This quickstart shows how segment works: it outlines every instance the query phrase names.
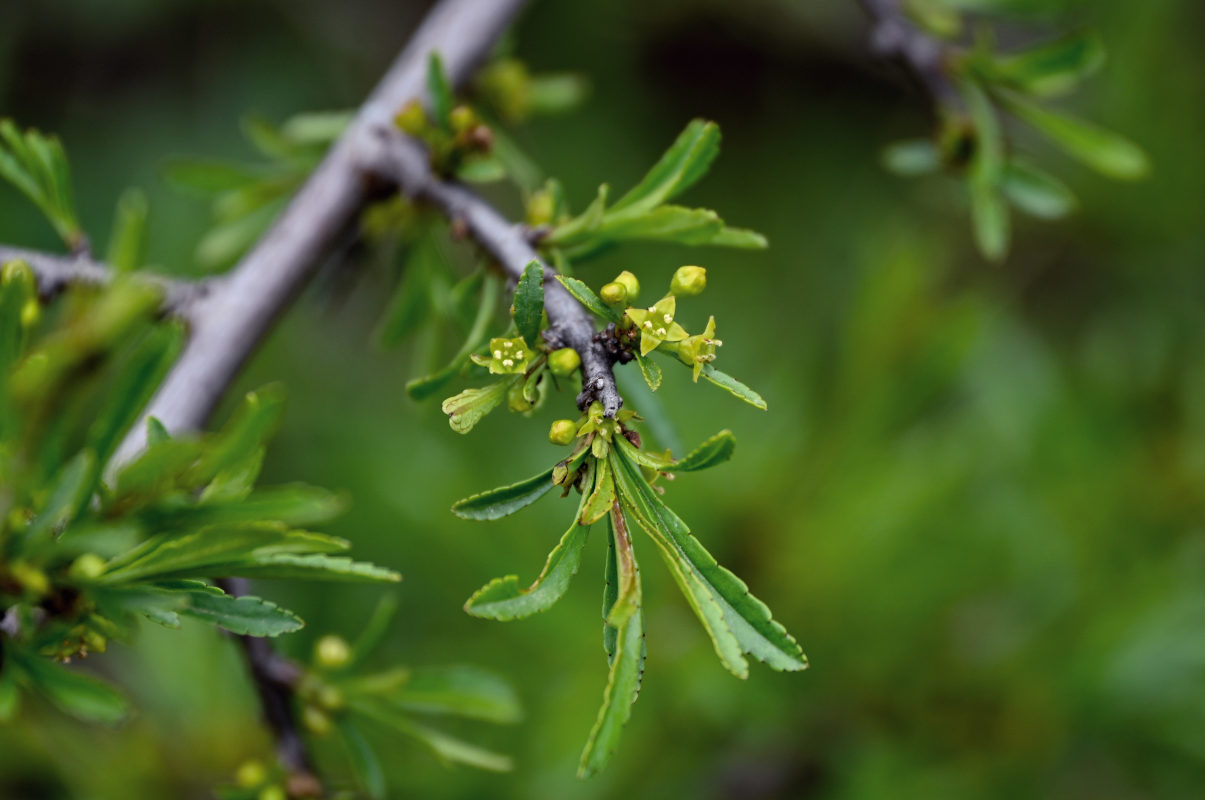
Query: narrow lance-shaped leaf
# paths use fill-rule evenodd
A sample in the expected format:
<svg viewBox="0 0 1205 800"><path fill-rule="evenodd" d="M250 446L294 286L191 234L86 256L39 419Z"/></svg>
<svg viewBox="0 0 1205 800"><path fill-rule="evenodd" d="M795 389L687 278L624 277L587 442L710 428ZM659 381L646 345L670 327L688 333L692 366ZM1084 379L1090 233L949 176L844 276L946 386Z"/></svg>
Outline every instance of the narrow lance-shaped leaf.
<svg viewBox="0 0 1205 800"><path fill-rule="evenodd" d="M638 503L643 512L647 512L654 539L664 541L663 553L682 570L692 574L707 587L722 610L726 626L739 642L742 650L778 670L793 671L807 668L807 660L796 641L772 616L768 607L749 592L747 585L730 571L718 564L678 517L666 506L641 477L638 469L620 454L616 461L626 468L628 490L639 497Z"/></svg>
<svg viewBox="0 0 1205 800"><path fill-rule="evenodd" d="M614 650L603 700L598 717L590 733L579 764L578 776L584 778L597 773L605 766L617 746L623 727L630 717L632 705L638 696L643 675L645 652L644 625L639 574L631 544L622 515L616 510L616 517L612 519L612 537L615 555L616 583L618 588L613 605L604 611L607 619L615 624Z"/></svg>
<svg viewBox="0 0 1205 800"><path fill-rule="evenodd" d="M690 122L671 146L638 184L613 205L612 212L627 209L650 209L680 194L704 176L719 152L720 134L719 127L712 122L696 119Z"/></svg>
<svg viewBox="0 0 1205 800"><path fill-rule="evenodd" d="M523 481L470 496L453 504L452 512L463 519L482 520L495 520L513 513L533 503L553 488L553 467L545 471Z"/></svg>
<svg viewBox="0 0 1205 800"><path fill-rule="evenodd" d="M249 560L211 566L208 571L183 572L180 576L184 577L210 574L214 577L238 577L317 580L344 582L393 583L401 581L401 575L395 571L366 562L358 562L346 557L317 554L308 555L285 553L280 553Z"/></svg>
<svg viewBox="0 0 1205 800"><path fill-rule="evenodd" d="M467 433L487 414L496 408L504 399L511 381L504 380L479 388L467 389L443 402L441 408L449 417L449 423L453 430L463 434Z"/></svg>
<svg viewBox="0 0 1205 800"><path fill-rule="evenodd" d="M1120 179L1138 179L1149 173L1150 164L1145 152L1135 144L1120 135L1067 115L1051 111L1017 93L1001 92L997 94L1014 114L1047 137L1072 157L1104 175Z"/></svg>
<svg viewBox="0 0 1205 800"><path fill-rule="evenodd" d="M544 273L542 265L533 259L526 267L517 285L514 295L514 319L517 330L530 348L535 349L539 343L539 333L544 307Z"/></svg>
<svg viewBox="0 0 1205 800"><path fill-rule="evenodd" d="M757 392L733 377L716 369L710 364L705 364L700 373L706 380L724 389L734 396L759 409L766 410L767 406L766 402Z"/></svg>
<svg viewBox="0 0 1205 800"><path fill-rule="evenodd" d="M446 130L450 130L450 114L453 102L453 95L451 87L444 69L441 57L437 52L432 52L429 57L426 79L428 97L432 117L440 127Z"/></svg>
<svg viewBox="0 0 1205 800"><path fill-rule="evenodd" d="M578 523L590 494L593 478L589 474L584 482L582 497L573 523L550 554L542 571L534 583L525 589L520 587L517 575L510 575L492 580L473 595L465 604L465 611L474 616L503 620L522 618L548 609L563 596L580 565L581 555L587 540L589 528Z"/></svg>
<svg viewBox="0 0 1205 800"><path fill-rule="evenodd" d="M509 683L495 673L475 666L460 665L456 666L419 668L410 673L409 679L384 698L400 708L410 711L480 720L500 724L511 724L521 719L522 712L517 695Z"/></svg>
<svg viewBox="0 0 1205 800"><path fill-rule="evenodd" d="M20 667L26 674L33 687L53 704L68 714L87 721L110 724L118 722L128 714L129 704L125 697L106 683L73 669L59 665L41 656L20 657ZM11 655L16 656L15 648ZM11 651L5 650L8 657Z"/></svg>
<svg viewBox="0 0 1205 800"><path fill-rule="evenodd" d="M1042 96L1054 96L1074 89L1081 80L1099 69L1105 61L1104 48L1098 36L1090 33L1078 33L1068 37L995 60L991 63L990 77L1013 85L1025 91Z"/></svg>
<svg viewBox="0 0 1205 800"><path fill-rule="evenodd" d="M577 300L589 310L595 314L611 322L619 323L622 319L615 311L602 302L594 292L584 283L578 279L557 274L557 279L570 293Z"/></svg>
<svg viewBox="0 0 1205 800"><path fill-rule="evenodd" d="M1077 205L1076 197L1066 185L1048 173L1024 161L1013 159L1006 165L1001 186L1005 196L1020 210L1040 219L1058 219L1070 213Z"/></svg>
<svg viewBox="0 0 1205 800"><path fill-rule="evenodd" d="M382 767L376 754L355 725L343 716L334 719L341 738L347 750L353 773L370 800L386 800L386 783Z"/></svg>
<svg viewBox="0 0 1205 800"><path fill-rule="evenodd" d="M491 771L509 771L513 766L510 758L463 741L439 731L420 724L401 712L373 701L356 700L348 703L352 710L394 731L414 738L424 743L437 755L448 762L459 763Z"/></svg>

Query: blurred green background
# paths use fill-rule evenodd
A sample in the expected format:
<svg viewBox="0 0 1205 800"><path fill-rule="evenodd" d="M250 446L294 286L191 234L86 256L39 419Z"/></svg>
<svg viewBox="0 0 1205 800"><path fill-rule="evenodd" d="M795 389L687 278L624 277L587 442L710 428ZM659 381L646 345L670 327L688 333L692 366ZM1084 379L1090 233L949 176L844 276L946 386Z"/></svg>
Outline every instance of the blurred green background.
<svg viewBox="0 0 1205 800"><path fill-rule="evenodd" d="M770 403L766 414L672 372L663 391L688 446L724 426L738 434L737 458L717 471L681 477L667 496L717 558L742 576L802 643L813 668L786 676L756 667L747 683L732 679L644 539L650 657L643 689L618 757L599 779L578 783L573 772L606 679L599 613L603 548L597 535L569 595L547 615L504 625L463 614L464 598L496 574L533 579L573 511L554 499L496 524L462 522L447 512L455 498L535 473L560 455L543 440L548 420L568 414L569 397L556 398L532 421L498 412L466 438L450 432L436 405L410 402L403 385L421 366L371 345L389 287L379 268L325 270L251 364L240 387L283 379L292 397L264 482L300 481L349 490L355 505L330 531L353 539L357 555L402 570L401 611L382 661L486 664L517 685L528 713L517 728L466 727L459 732L517 757L509 776L445 768L410 741L378 739L398 798L1190 798L1205 792L1205 147L1204 6L1194 0L1060 2L1054 30L1098 27L1111 55L1106 68L1068 107L1134 138L1152 154L1154 176L1131 186L1103 181L1018 133L1083 198L1080 213L1062 224L1019 222L1013 255L1003 267L988 266L974 252L964 203L953 180L897 180L877 165L882 144L929 130L927 107L898 71L867 53L865 21L853 2L631 0L585 3L535 2L516 29L515 52L537 69L580 71L592 80L592 97L576 114L533 121L514 133L582 208L600 182L630 186L693 115L718 120L726 137L717 167L686 199L769 236L766 253L631 246L581 268L595 286L627 267L658 288L682 262L709 267L710 291L685 307L695 328L714 310L726 345L721 366L757 387ZM194 0L6 0L0 12L0 114L62 135L73 163L84 226L103 240L117 193L135 184L152 199L151 263L177 273L197 272L192 251L209 218L205 204L172 192L160 178L168 156L194 154L251 158L237 121L248 110L278 121L295 111L355 106L422 15L424 3ZM90 729L45 710L0 733L0 798L203 798L245 758L269 753L236 651L209 630L145 630L137 648L112 651L95 665L135 696L141 716L117 731ZM376 601L377 589L271 584L262 591L297 610L310 624L281 645L300 654L324 631L354 632ZM0 186L0 241L52 249L53 233L12 190ZM323 764L345 774L341 751L318 746ZM516 194L499 192L499 204L518 215Z"/></svg>

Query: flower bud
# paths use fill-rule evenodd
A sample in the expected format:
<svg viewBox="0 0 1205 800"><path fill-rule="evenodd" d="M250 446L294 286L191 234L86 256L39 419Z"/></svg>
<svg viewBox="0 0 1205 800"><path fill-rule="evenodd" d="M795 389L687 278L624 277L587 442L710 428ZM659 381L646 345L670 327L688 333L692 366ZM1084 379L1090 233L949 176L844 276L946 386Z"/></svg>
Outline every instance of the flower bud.
<svg viewBox="0 0 1205 800"><path fill-rule="evenodd" d="M510 411L517 413L525 412L533 409L533 403L527 399L524 393L524 381L518 379L508 388L508 407Z"/></svg>
<svg viewBox="0 0 1205 800"><path fill-rule="evenodd" d="M316 642L314 651L315 655L315 662L321 669L338 669L346 665L351 657L350 648L346 640L336 635L327 635L322 637Z"/></svg>
<svg viewBox="0 0 1205 800"><path fill-rule="evenodd" d="M550 192L542 189L533 193L527 201L526 214L527 223L532 226L552 224L555 211L555 200Z"/></svg>
<svg viewBox="0 0 1205 800"><path fill-rule="evenodd" d="M614 306L626 305L629 299L627 290L625 286L618 282L610 282L601 287L599 295L602 300L609 305Z"/></svg>
<svg viewBox="0 0 1205 800"><path fill-rule="evenodd" d="M317 736L326 736L332 731L333 727L332 721L328 714L315 706L307 705L303 710L302 718L305 726L310 732Z"/></svg>
<svg viewBox="0 0 1205 800"><path fill-rule="evenodd" d="M706 269L696 266L683 266L676 271L671 282L670 293L676 296L688 296L700 294L706 288Z"/></svg>
<svg viewBox="0 0 1205 800"><path fill-rule="evenodd" d="M404 132L413 136L418 136L425 132L428 126L428 122L425 111L418 100L410 100L397 114L394 119L395 124Z"/></svg>
<svg viewBox="0 0 1205 800"><path fill-rule="evenodd" d="M329 711L338 711L344 708L346 701L343 691L336 686L324 685L318 692L317 700L322 707Z"/></svg>
<svg viewBox="0 0 1205 800"><path fill-rule="evenodd" d="M639 295L640 287L639 281L634 274L629 271L624 270L615 277L614 282L620 284L626 289L628 302L634 302Z"/></svg>
<svg viewBox="0 0 1205 800"><path fill-rule="evenodd" d="M239 787L248 789L257 787L266 781L267 777L267 771L264 764L257 760L249 760L240 765L235 774L235 782Z"/></svg>
<svg viewBox="0 0 1205 800"><path fill-rule="evenodd" d="M105 559L95 553L85 553L76 558L70 568L69 573L71 577L86 580L95 580L103 573L105 565Z"/></svg>
<svg viewBox="0 0 1205 800"><path fill-rule="evenodd" d="M576 438L577 425L574 421L567 419L561 419L553 422L549 431L549 442L556 445L568 445Z"/></svg>
<svg viewBox="0 0 1205 800"><path fill-rule="evenodd" d="M458 105L449 112L449 123L453 131L457 133L462 133L471 129L477 122L477 116L469 106L465 105Z"/></svg>
<svg viewBox="0 0 1205 800"><path fill-rule="evenodd" d="M549 367L554 375L561 377L567 377L576 371L579 367L581 363L580 357L576 351L571 348L563 348L555 351L550 354L548 360Z"/></svg>

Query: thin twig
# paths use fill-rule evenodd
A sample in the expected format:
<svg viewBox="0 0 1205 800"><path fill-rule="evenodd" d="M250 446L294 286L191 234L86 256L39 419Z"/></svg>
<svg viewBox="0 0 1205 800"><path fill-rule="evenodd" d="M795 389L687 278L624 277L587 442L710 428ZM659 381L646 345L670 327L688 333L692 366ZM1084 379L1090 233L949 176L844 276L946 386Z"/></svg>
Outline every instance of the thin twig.
<svg viewBox="0 0 1205 800"><path fill-rule="evenodd" d="M900 0L858 0L872 21L871 40L873 49L882 56L896 59L904 65L930 96L936 109L957 108L960 104L958 90L947 74L947 62L952 52L950 46L927 33L909 18Z"/></svg>
<svg viewBox="0 0 1205 800"><path fill-rule="evenodd" d="M15 261L23 261L29 266L36 280L39 294L45 299L55 296L71 285L103 286L111 282L116 275L105 264L85 256L65 256L0 245L0 265ZM144 281L162 289L164 311L188 318L192 307L209 293L214 285L212 280L187 281L140 271L129 275L134 280Z"/></svg>
<svg viewBox="0 0 1205 800"><path fill-rule="evenodd" d="M274 224L215 291L194 306L192 334L180 358L146 411L173 433L201 428L238 371L347 228L353 224L375 189L362 167L359 156L365 139L408 100L422 96L429 53L439 52L451 82L461 84L486 55L526 0L442 0L430 13L356 117ZM118 450L113 464L125 463L145 447L145 425L135 425Z"/></svg>
<svg viewBox="0 0 1205 800"><path fill-rule="evenodd" d="M583 389L576 401L583 411L595 399L602 403L605 416L613 417L623 404L613 374L614 358L597 338L593 317L555 278L556 272L542 260L529 241L526 229L507 220L488 203L462 185L441 179L432 172L427 152L416 142L400 134L387 119L374 128L376 149L364 155L376 174L400 186L403 193L411 198L436 206L450 221L464 226L465 231L496 261L510 278L517 281L531 261L539 263L544 270L545 306L550 325L547 336L551 341L576 350L582 360Z"/></svg>

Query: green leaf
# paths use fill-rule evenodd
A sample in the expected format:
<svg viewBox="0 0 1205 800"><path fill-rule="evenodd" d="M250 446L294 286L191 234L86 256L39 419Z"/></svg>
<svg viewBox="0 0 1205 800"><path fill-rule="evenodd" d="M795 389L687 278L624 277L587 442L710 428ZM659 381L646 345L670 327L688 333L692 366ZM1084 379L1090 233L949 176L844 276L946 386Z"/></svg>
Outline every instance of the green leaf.
<svg viewBox="0 0 1205 800"><path fill-rule="evenodd" d="M214 624L235 634L262 637L273 637L301 629L305 624L294 613L258 597L247 595L234 597L215 587L195 581L180 581L175 583L161 584L161 588L185 594L188 599L188 605L180 609L180 613Z"/></svg>
<svg viewBox="0 0 1205 800"><path fill-rule="evenodd" d="M110 584L153 578L182 577L216 577L218 565L259 562L279 554L316 553L338 552L347 549L347 541L332 537L303 531L289 531L277 526L241 526L229 529L212 528L182 536L159 535L148 540L134 550L108 562L101 580Z"/></svg>
<svg viewBox="0 0 1205 800"><path fill-rule="evenodd" d="M549 245L556 246L581 243L589 240L602 222L604 217L609 189L608 185L604 184L599 187L595 198L582 214L558 225L544 237L543 242Z"/></svg>
<svg viewBox="0 0 1205 800"><path fill-rule="evenodd" d="M38 656L20 658L20 665L34 688L62 711L85 721L107 724L114 724L126 717L129 711L129 704L125 697L109 685L95 678Z"/></svg>
<svg viewBox="0 0 1205 800"><path fill-rule="evenodd" d="M515 723L523 717L517 694L508 682L493 672L474 666L421 667L412 671L408 680L386 698L407 711L454 716L502 724Z"/></svg>
<svg viewBox="0 0 1205 800"><path fill-rule="evenodd" d="M706 440L685 457L667 466L666 471L680 472L697 471L712 467L729 460L734 452L736 441L731 431L725 429Z"/></svg>
<svg viewBox="0 0 1205 800"><path fill-rule="evenodd" d="M430 234L423 234L411 247L407 257L400 282L395 290L389 306L377 331L377 339L382 347L391 348L416 332L429 316L432 310L431 295L431 275L441 267L442 253Z"/></svg>
<svg viewBox="0 0 1205 800"><path fill-rule="evenodd" d="M1052 220L1062 218L1074 210L1077 204L1076 197L1066 185L1048 173L1026 162L1014 159L1006 165L1001 185L1004 195L1019 209L1037 218Z"/></svg>
<svg viewBox="0 0 1205 800"><path fill-rule="evenodd" d="M1000 93L1000 97L1017 117L1032 126L1071 156L1103 175L1120 179L1137 179L1148 175L1150 164L1144 151L1124 137L1075 118L1045 109L1023 96L1013 93Z"/></svg>
<svg viewBox="0 0 1205 800"><path fill-rule="evenodd" d="M526 589L521 588L516 575L495 578L471 596L464 606L465 611L474 616L502 620L510 620L525 617L548 609L562 597L579 568L582 551L587 540L589 527L577 523L585 508L593 476L588 476L585 481L579 507L570 527L550 554L539 577Z"/></svg>
<svg viewBox="0 0 1205 800"><path fill-rule="evenodd" d="M583 526L588 526L609 514L616 499L615 483L609 459L604 459L595 461L595 468L594 489L588 496L584 495L585 499L578 514L578 523Z"/></svg>
<svg viewBox="0 0 1205 800"><path fill-rule="evenodd" d="M58 473L45 503L38 512L33 522L26 530L24 538L27 548L46 544L64 526L75 519L92 495L92 483L96 465L94 453L85 449L71 459Z"/></svg>
<svg viewBox="0 0 1205 800"><path fill-rule="evenodd" d="M444 69L441 57L438 52L430 52L426 77L427 90L431 113L433 118L440 127L446 131L450 131L450 113L454 102L452 89Z"/></svg>
<svg viewBox="0 0 1205 800"><path fill-rule="evenodd" d="M742 249L765 249L769 246L766 237L761 233L748 229L725 226L708 241L708 245Z"/></svg>
<svg viewBox="0 0 1205 800"><path fill-rule="evenodd" d="M1082 80L1098 70L1105 62L1105 51L1099 37L1092 33L1078 33L1071 36L995 60L991 63L990 76L996 80L1010 84L1026 92L1047 97L1063 94L1075 88Z"/></svg>
<svg viewBox="0 0 1205 800"><path fill-rule="evenodd" d="M495 520L513 513L533 503L553 488L553 468L520 482L473 495L457 502L452 507L452 512L463 519L478 520Z"/></svg>
<svg viewBox="0 0 1205 800"><path fill-rule="evenodd" d="M170 161L163 170L164 179L176 189L196 195L211 196L235 190L258 182L268 175L262 169L229 162L192 160Z"/></svg>
<svg viewBox="0 0 1205 800"><path fill-rule="evenodd" d="M517 331L531 349L536 349L539 344L539 335L544 308L544 272L542 264L535 259L527 264L514 293L514 319Z"/></svg>
<svg viewBox="0 0 1205 800"><path fill-rule="evenodd" d="M612 206L612 211L627 209L651 209L683 192L705 175L719 151L720 133L718 126L711 122L696 119L691 121L661 158L639 183Z"/></svg>
<svg viewBox="0 0 1205 800"><path fill-rule="evenodd" d="M636 353L636 359L642 375L650 390L654 392L658 390L662 382L663 373L659 365L646 356Z"/></svg>
<svg viewBox="0 0 1205 800"><path fill-rule="evenodd" d="M740 652L751 655L777 670L792 671L806 669L807 661L795 639L773 618L767 606L749 592L748 586L731 572L718 564L680 519L665 505L642 477L638 468L620 454L617 458L616 476L626 501L632 504L635 518L657 544L676 579L712 637L722 661L735 674L742 678L747 675L747 664L738 652L733 659L729 646L729 637L734 637ZM722 617L718 625L711 604L721 609Z"/></svg>
<svg viewBox="0 0 1205 800"><path fill-rule="evenodd" d="M20 696L14 669L0 669L0 723L6 724L12 721L19 708Z"/></svg>
<svg viewBox="0 0 1205 800"><path fill-rule="evenodd" d="M489 324L494 314L500 290L500 283L491 276L483 276L477 311L465 341L448 366L431 375L410 381L407 385L407 392L414 400L422 400L437 392L462 370L469 360L470 354L479 348L485 340ZM464 432L476 425L475 419ZM445 407L455 397L444 402ZM481 413L483 417L492 407ZM445 408L445 413L451 413ZM470 281L474 276L465 280ZM468 285L465 281L461 285ZM471 392L476 390L465 390Z"/></svg>
<svg viewBox="0 0 1205 800"><path fill-rule="evenodd" d="M166 533L189 530L206 526L261 522L275 522L290 525L306 525L326 522L341 514L346 508L345 497L321 488L297 484L254 491L245 498L200 504L156 508L145 513L157 532Z"/></svg>
<svg viewBox="0 0 1205 800"><path fill-rule="evenodd" d="M645 655L644 622L641 601L639 572L631 552L630 540L613 534L617 556L617 585L629 587L626 593L621 589L616 598L615 604L604 610L607 619L614 620L617 608L624 604L631 609L618 623L614 640L614 650L600 712L587 740L578 768L578 778L585 778L597 773L605 766L617 746L624 726L630 717L632 705L638 696L643 674Z"/></svg>
<svg viewBox="0 0 1205 800"><path fill-rule="evenodd" d="M532 115L557 114L571 110L581 104L589 91L589 82L581 75L570 73L552 73L532 76L528 83L529 109Z"/></svg>
<svg viewBox="0 0 1205 800"><path fill-rule="evenodd" d="M376 754L353 723L343 716L335 717L335 724L348 753L353 772L358 782L370 800L386 800L386 783L382 767Z"/></svg>
<svg viewBox="0 0 1205 800"><path fill-rule="evenodd" d="M120 370L111 388L106 392L104 404L96 414L88 433L88 446L97 456L97 469L103 467L112 455L125 432L133 425L182 349L184 338L184 329L177 325L157 325L149 332Z"/></svg>
<svg viewBox="0 0 1205 800"><path fill-rule="evenodd" d="M66 157L61 144L56 137L49 137L31 129L22 134L11 120L0 120L0 178L7 180L26 196L44 215L67 245L74 250L86 241L77 220Z"/></svg>
<svg viewBox="0 0 1205 800"><path fill-rule="evenodd" d="M569 292L573 297L594 314L611 322L619 323L622 319L617 312L608 306L584 283L578 279L559 274L555 277Z"/></svg>
<svg viewBox="0 0 1205 800"><path fill-rule="evenodd" d="M897 175L907 177L918 176L935 172L941 168L941 154L931 139L915 139L893 143L882 149L881 160L884 168Z"/></svg>
<svg viewBox="0 0 1205 800"><path fill-rule="evenodd" d="M219 472L243 463L270 438L283 412L285 396L283 387L278 384L270 384L246 395L242 404L219 434L205 450L191 474L192 479L200 484L210 482Z"/></svg>
<svg viewBox="0 0 1205 800"><path fill-rule="evenodd" d="M129 272L142 265L146 249L148 205L145 193L138 189L127 189L119 198L109 242L106 261L115 272Z"/></svg>
<svg viewBox="0 0 1205 800"><path fill-rule="evenodd" d="M492 153L488 155L477 154L467 158L455 169L455 175L458 180L467 183L491 183L505 180L508 176L506 164L498 157Z"/></svg>
<svg viewBox="0 0 1205 800"><path fill-rule="evenodd" d="M458 433L466 434L487 414L496 408L505 399L511 380L502 380L484 387L467 389L443 402L441 407L443 412L448 415L451 428Z"/></svg>
<svg viewBox="0 0 1205 800"><path fill-rule="evenodd" d="M705 364L700 374L708 381L724 389L736 397L762 410L766 410L767 405L764 399L755 391L736 379L716 369L710 364Z"/></svg>
<svg viewBox="0 0 1205 800"><path fill-rule="evenodd" d="M451 763L459 763L487 770L501 772L512 770L513 765L510 758L471 744L417 723L404 714L377 703L358 701L348 704L354 711L395 731L417 739L425 744L442 759Z"/></svg>
<svg viewBox="0 0 1205 800"><path fill-rule="evenodd" d="M969 185L973 228L976 244L984 257L993 262L1000 262L1007 253L1010 236L1010 225L1007 205L996 186L972 176Z"/></svg>
<svg viewBox="0 0 1205 800"><path fill-rule="evenodd" d="M286 120L281 127L281 134L287 139L300 145L318 145L323 146L331 144L344 132L355 116L355 112L350 110L304 112L296 114Z"/></svg>
<svg viewBox="0 0 1205 800"><path fill-rule="evenodd" d="M388 593L382 596L365 626L351 648L351 655L343 669L347 671L364 662L381 644L388 633L390 624L398 609L398 600L396 594Z"/></svg>
<svg viewBox="0 0 1205 800"><path fill-rule="evenodd" d="M302 555L282 553L258 557L253 560L217 565L210 568L213 577L237 577L316 580L324 580L344 582L377 582L394 583L401 580L401 575L394 571L365 562L358 562L346 557L322 555Z"/></svg>

